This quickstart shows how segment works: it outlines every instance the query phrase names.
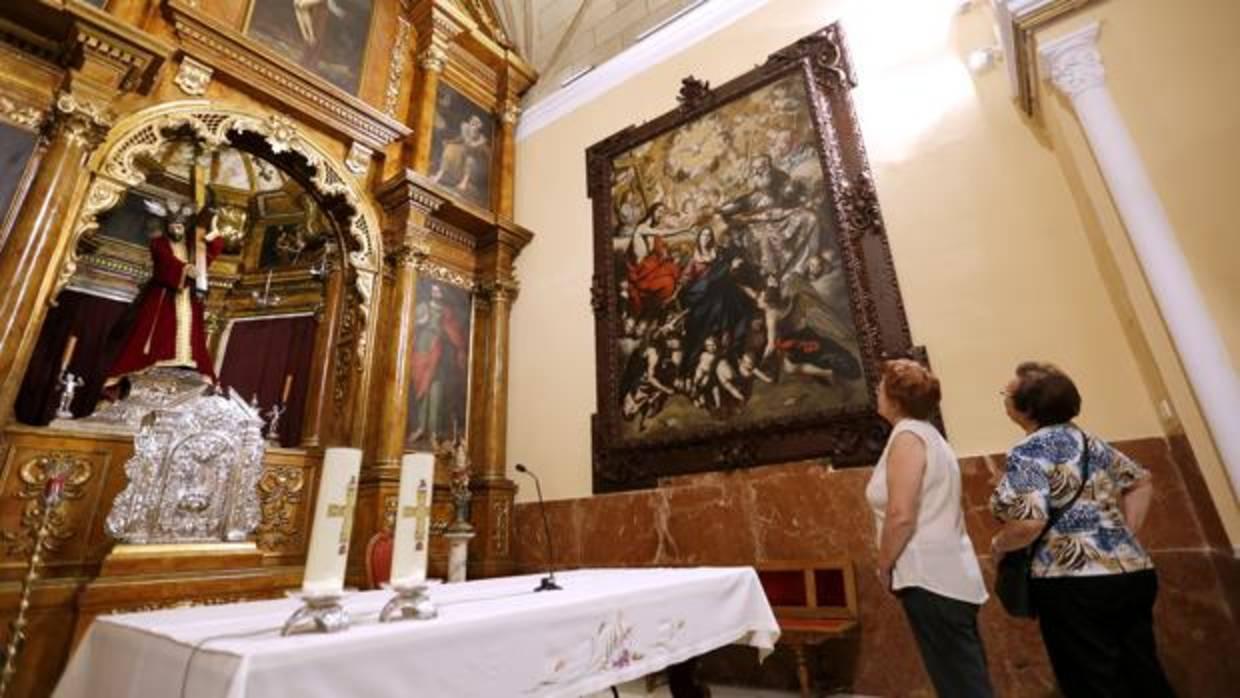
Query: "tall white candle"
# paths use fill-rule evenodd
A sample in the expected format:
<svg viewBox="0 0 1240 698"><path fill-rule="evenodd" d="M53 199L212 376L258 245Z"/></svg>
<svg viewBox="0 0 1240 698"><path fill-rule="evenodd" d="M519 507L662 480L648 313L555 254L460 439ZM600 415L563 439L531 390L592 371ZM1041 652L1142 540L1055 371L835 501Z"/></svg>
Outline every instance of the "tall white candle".
<svg viewBox="0 0 1240 698"><path fill-rule="evenodd" d="M356 500L361 456L361 450L348 448L328 448L325 452L302 588L306 594L328 594L341 591L343 587L347 556Z"/></svg>
<svg viewBox="0 0 1240 698"><path fill-rule="evenodd" d="M434 480L434 456L429 453L405 454L402 461L391 575L391 582L395 585L412 585L426 580Z"/></svg>

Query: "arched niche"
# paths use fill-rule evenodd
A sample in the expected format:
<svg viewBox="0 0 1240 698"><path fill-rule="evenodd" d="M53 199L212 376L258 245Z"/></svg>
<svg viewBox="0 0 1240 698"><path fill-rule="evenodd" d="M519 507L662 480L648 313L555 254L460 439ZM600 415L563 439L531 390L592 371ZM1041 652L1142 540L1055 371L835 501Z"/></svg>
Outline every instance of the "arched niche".
<svg viewBox="0 0 1240 698"><path fill-rule="evenodd" d="M158 158L175 140L194 139L205 155L228 149L249 153L271 164L302 187L329 221L335 237L333 263L345 281L341 311L331 318L336 325L330 350L334 355L331 388L318 399L334 403L337 419L346 419L359 410L349 408L364 404L361 386L367 385L375 317L378 309L379 268L382 246L377 216L348 170L301 133L297 126L280 115L260 116L198 100L167 103L131 114L117 123L88 162L82 202L71 227L64 263L58 273L51 299L53 305L78 271L82 252L88 249L104 215L119 205L129 191L147 185L148 168L141 163Z"/></svg>

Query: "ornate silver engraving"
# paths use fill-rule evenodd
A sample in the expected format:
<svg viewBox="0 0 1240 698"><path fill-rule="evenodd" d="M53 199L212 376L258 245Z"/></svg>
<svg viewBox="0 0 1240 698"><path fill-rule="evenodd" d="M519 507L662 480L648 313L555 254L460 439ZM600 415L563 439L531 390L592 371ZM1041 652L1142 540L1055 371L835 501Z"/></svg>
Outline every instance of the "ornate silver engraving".
<svg viewBox="0 0 1240 698"><path fill-rule="evenodd" d="M148 412L134 440L134 455L124 466L129 483L114 502L105 524L108 534L125 543L136 544L244 541L260 522L260 505L257 484L261 475L264 450L259 417L238 396L205 395L200 391L180 391L181 382L161 371L163 399L177 406ZM148 389L148 397L160 391Z"/></svg>

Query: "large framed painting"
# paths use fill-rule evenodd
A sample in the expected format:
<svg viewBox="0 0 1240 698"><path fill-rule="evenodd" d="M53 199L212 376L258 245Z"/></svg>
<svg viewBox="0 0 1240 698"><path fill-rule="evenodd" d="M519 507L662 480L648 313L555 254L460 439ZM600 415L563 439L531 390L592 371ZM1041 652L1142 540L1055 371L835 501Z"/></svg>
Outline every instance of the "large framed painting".
<svg viewBox="0 0 1240 698"><path fill-rule="evenodd" d="M485 209L491 209L491 172L496 124L494 115L484 109L447 84L441 84L437 91L430 169L431 179L448 192Z"/></svg>
<svg viewBox="0 0 1240 698"><path fill-rule="evenodd" d="M356 95L360 85L360 77L365 58L373 10L373 0L253 0L245 29L247 35L288 59L352 95Z"/></svg>
<svg viewBox="0 0 1240 698"><path fill-rule="evenodd" d="M469 355L471 332L472 295L470 291L422 274L417 282L413 344L413 376L409 399L408 421L406 431L406 450L435 451L440 443L465 435L468 395Z"/></svg>
<svg viewBox="0 0 1240 698"><path fill-rule="evenodd" d="M922 355L911 343L885 233L849 94L854 82L839 28L833 25L771 56L765 64L715 89L690 77L682 83L679 108L645 124L622 131L588 149L588 188L593 203L598 410L593 423L594 490L601 492L652 486L663 476L822 457L838 465L873 463L888 431L875 412L874 396L882 357Z"/></svg>

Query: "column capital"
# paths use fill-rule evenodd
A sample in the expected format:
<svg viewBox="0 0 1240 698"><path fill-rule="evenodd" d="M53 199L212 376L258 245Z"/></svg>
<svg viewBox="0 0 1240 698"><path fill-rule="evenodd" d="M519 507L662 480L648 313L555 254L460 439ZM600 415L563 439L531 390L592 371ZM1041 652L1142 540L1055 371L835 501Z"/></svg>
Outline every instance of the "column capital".
<svg viewBox="0 0 1240 698"><path fill-rule="evenodd" d="M500 116L503 123L515 126L519 119L522 110L519 105L515 100L511 100L504 102L501 106Z"/></svg>
<svg viewBox="0 0 1240 698"><path fill-rule="evenodd" d="M1073 98L1090 89L1105 87L1105 71L1097 45L1100 23L1094 22L1081 29L1043 44L1038 51L1046 74L1051 83L1069 98Z"/></svg>
<svg viewBox="0 0 1240 698"><path fill-rule="evenodd" d="M81 99L68 90L58 95L55 102L55 117L52 122L52 128L61 133L71 142L88 150L92 150L101 142L112 125L115 118L110 109L85 99Z"/></svg>
<svg viewBox="0 0 1240 698"><path fill-rule="evenodd" d="M442 47L437 44L431 44L419 53L418 58L418 65L425 71L437 73L442 73L445 67L447 56L446 52Z"/></svg>

